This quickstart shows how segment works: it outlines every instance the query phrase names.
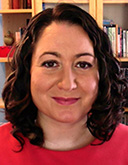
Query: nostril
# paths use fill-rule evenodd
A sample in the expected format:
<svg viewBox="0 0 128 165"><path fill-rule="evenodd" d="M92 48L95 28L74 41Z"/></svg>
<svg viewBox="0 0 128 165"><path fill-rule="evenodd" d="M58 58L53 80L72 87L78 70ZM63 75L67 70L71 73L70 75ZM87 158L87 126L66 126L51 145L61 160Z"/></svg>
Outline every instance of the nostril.
<svg viewBox="0 0 128 165"><path fill-rule="evenodd" d="M70 91L77 88L77 84L75 80L73 79L64 79L59 82L58 83L58 88L68 91Z"/></svg>
<svg viewBox="0 0 128 165"><path fill-rule="evenodd" d="M66 68L62 68L64 69L62 70L60 78L58 82L58 88L62 90L70 91L76 88L77 88L76 77L76 76L73 70L71 69L73 68L68 67L64 67Z"/></svg>

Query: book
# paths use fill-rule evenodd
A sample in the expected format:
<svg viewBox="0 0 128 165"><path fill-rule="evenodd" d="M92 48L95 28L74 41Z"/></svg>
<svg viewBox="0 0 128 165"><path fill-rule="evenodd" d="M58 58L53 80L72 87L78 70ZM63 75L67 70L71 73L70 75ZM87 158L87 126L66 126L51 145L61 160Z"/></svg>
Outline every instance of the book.
<svg viewBox="0 0 128 165"><path fill-rule="evenodd" d="M122 57L122 28L120 27L118 27L118 50L117 57Z"/></svg>
<svg viewBox="0 0 128 165"><path fill-rule="evenodd" d="M15 43L18 44L21 38L21 34L19 30L18 32L15 32Z"/></svg>
<svg viewBox="0 0 128 165"><path fill-rule="evenodd" d="M45 10L45 3L43 1L42 5L42 9Z"/></svg>
<svg viewBox="0 0 128 165"><path fill-rule="evenodd" d="M9 9L13 9L13 0L9 0Z"/></svg>
<svg viewBox="0 0 128 165"><path fill-rule="evenodd" d="M117 31L116 26L117 25L111 27L112 35L112 47L115 58L117 54L117 48L118 50L117 45L117 40L118 42L117 38L117 34L116 29Z"/></svg>
<svg viewBox="0 0 128 165"><path fill-rule="evenodd" d="M114 24L113 20L107 19L103 19L103 25L109 25Z"/></svg>
<svg viewBox="0 0 128 165"><path fill-rule="evenodd" d="M122 46L123 44L122 51L122 56L125 57L126 57L126 48L127 50L126 45L126 30L123 30L122 35Z"/></svg>
<svg viewBox="0 0 128 165"><path fill-rule="evenodd" d="M128 30L126 30L126 57L128 57Z"/></svg>
<svg viewBox="0 0 128 165"><path fill-rule="evenodd" d="M13 6L13 9L19 9L20 7L20 5L19 0L13 0L12 2Z"/></svg>
<svg viewBox="0 0 128 165"><path fill-rule="evenodd" d="M27 0L23 0L23 8L26 9L27 9Z"/></svg>
<svg viewBox="0 0 128 165"><path fill-rule="evenodd" d="M20 0L20 9L23 9L24 8L23 4L24 2L23 1L25 0Z"/></svg>
<svg viewBox="0 0 128 165"><path fill-rule="evenodd" d="M103 28L104 32L106 32L110 40L114 56L117 57L123 57L124 51L126 51L124 52L128 51L128 47L126 50L126 39L124 39L126 38L126 34L125 34L125 38L123 37L123 32L122 28L117 25L119 24L113 24L109 25L104 25ZM127 40L127 46L128 44L128 38ZM128 37L128 32L127 34L127 39ZM126 57L126 52L125 55ZM125 42L125 46L124 44Z"/></svg>
<svg viewBox="0 0 128 165"><path fill-rule="evenodd" d="M118 44L119 40L118 42L119 39L118 34L118 25L117 24L114 24L110 25L104 25L104 31L107 33L110 40L113 52L114 56L117 56L118 54L118 50L119 52L118 48L119 48Z"/></svg>
<svg viewBox="0 0 128 165"><path fill-rule="evenodd" d="M30 9L31 7L31 0L27 0L27 9Z"/></svg>

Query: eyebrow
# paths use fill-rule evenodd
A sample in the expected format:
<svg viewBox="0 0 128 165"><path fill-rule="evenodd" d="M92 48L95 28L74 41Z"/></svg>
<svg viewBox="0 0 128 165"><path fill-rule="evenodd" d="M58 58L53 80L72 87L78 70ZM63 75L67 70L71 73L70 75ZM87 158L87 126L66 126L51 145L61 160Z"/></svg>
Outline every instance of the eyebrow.
<svg viewBox="0 0 128 165"><path fill-rule="evenodd" d="M57 57L61 57L61 54L57 52L47 51L45 52L43 52L40 56L40 58L45 55L52 55ZM84 56L90 56L95 57L94 54L88 53L90 52L86 52L84 53L80 53L75 55L77 59L78 58Z"/></svg>
<svg viewBox="0 0 128 165"><path fill-rule="evenodd" d="M81 53L76 55L77 59L78 58L82 56L90 56L94 57L94 55L88 52L84 53Z"/></svg>
<svg viewBox="0 0 128 165"><path fill-rule="evenodd" d="M40 58L45 55L52 55L58 57L62 56L59 54L61 53L49 51L45 51L47 52L43 52L40 56Z"/></svg>

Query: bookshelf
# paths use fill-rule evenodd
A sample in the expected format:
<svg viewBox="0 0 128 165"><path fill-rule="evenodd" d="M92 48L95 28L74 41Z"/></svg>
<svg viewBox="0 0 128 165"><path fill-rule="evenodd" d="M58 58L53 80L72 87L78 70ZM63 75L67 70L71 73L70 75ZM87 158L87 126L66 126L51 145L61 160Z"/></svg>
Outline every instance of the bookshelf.
<svg viewBox="0 0 128 165"><path fill-rule="evenodd" d="M28 13L33 13L33 10L31 9L1 9L0 12L0 14L5 14L14 13L12 14L19 13L25 13L23 14Z"/></svg>
<svg viewBox="0 0 128 165"><path fill-rule="evenodd" d="M31 0L31 9L10 9L9 4L9 0L1 0L1 6L0 13L2 16L3 32L3 36L9 31L11 31L12 32L14 37L15 37L15 32L20 30L18 29L21 27L25 27L27 23L27 19L28 20L33 16L35 15L35 0ZM6 66L7 61L8 63L8 58L1 58L0 56L0 62L4 62Z"/></svg>
<svg viewBox="0 0 128 165"><path fill-rule="evenodd" d="M97 6L96 11L96 18L98 23L101 28L103 28L103 19L107 19L114 20L112 21L123 29L128 29L127 17L128 13L128 0L97 0L96 3ZM124 62L128 63L128 56L124 58L125 57L118 58L120 57L116 58L121 62ZM128 112L128 108L125 108L125 112ZM117 54L116 55L117 57Z"/></svg>
<svg viewBox="0 0 128 165"><path fill-rule="evenodd" d="M30 17L34 16L36 11L35 10L35 0L31 0L31 7L32 5L31 9L10 9L9 4L9 0L1 0L1 6L0 13L2 16L3 32L3 36L8 33L7 32L9 29L13 34L13 36L15 32L19 30L19 27L23 27L26 26L26 20L32 18ZM9 63L7 62L11 61L12 58L0 57L0 63L5 63L5 76L6 78L9 73L10 73L10 70ZM0 108L3 109L4 109L4 104L1 98L0 99ZM5 46L3 45L2 45L0 46Z"/></svg>
<svg viewBox="0 0 128 165"><path fill-rule="evenodd" d="M34 0L31 0L31 7L32 5L31 9L10 9L9 4L9 0L1 0L1 7L0 14L16 13L31 13L33 17L35 13L34 4Z"/></svg>
<svg viewBox="0 0 128 165"><path fill-rule="evenodd" d="M114 24L116 24L124 30L128 29L128 23L127 19L128 11L128 0L96 0L96 7L97 5L96 12L96 19L100 27L103 28L103 19L113 20ZM118 58L117 59L122 62L128 62L128 54L126 57L122 57ZM116 55L117 57L117 54Z"/></svg>
<svg viewBox="0 0 128 165"><path fill-rule="evenodd" d="M103 19L113 20L114 23L118 25L118 27L120 27L124 30L128 29L128 23L127 19L128 11L128 0L96 0L96 7L97 5L96 12L96 18L99 25L99 26L103 28ZM122 57L118 58L117 59L122 62L128 62L128 54L126 57Z"/></svg>

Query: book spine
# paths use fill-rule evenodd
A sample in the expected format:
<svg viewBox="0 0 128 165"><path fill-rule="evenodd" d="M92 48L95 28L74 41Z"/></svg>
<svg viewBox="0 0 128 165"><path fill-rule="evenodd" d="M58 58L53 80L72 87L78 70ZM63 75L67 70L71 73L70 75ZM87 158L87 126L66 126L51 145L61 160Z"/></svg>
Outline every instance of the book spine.
<svg viewBox="0 0 128 165"><path fill-rule="evenodd" d="M118 44L119 44L118 31L118 25L116 23L115 28L115 49L116 57L118 57L118 51L119 53L118 47L119 49Z"/></svg>
<svg viewBox="0 0 128 165"><path fill-rule="evenodd" d="M120 27L118 27L118 37L117 35L118 39L118 49L117 56L120 57L121 47L120 46L121 42L120 37Z"/></svg>
<svg viewBox="0 0 128 165"><path fill-rule="evenodd" d="M122 57L122 28L120 27L118 27L118 57Z"/></svg>
<svg viewBox="0 0 128 165"><path fill-rule="evenodd" d="M31 0L27 0L27 8L30 9L31 7Z"/></svg>
<svg viewBox="0 0 128 165"><path fill-rule="evenodd" d="M122 37L122 28L120 26L120 57L122 57L122 48L123 44Z"/></svg>
<svg viewBox="0 0 128 165"><path fill-rule="evenodd" d="M122 37L123 41L122 39L123 43L123 47L122 45L123 48L123 50L122 54L123 52L122 56L125 57L126 57L126 30L123 30L123 34L122 32L123 38Z"/></svg>
<svg viewBox="0 0 128 165"><path fill-rule="evenodd" d="M113 40L112 27L111 26L108 26L108 36L110 40L111 44L111 46L114 54L113 42Z"/></svg>
<svg viewBox="0 0 128 165"><path fill-rule="evenodd" d="M13 0L13 9L19 9L20 7L19 0Z"/></svg>
<svg viewBox="0 0 128 165"><path fill-rule="evenodd" d="M15 43L18 44L21 38L21 34L18 30L18 32L15 32Z"/></svg>
<svg viewBox="0 0 128 165"><path fill-rule="evenodd" d="M126 57L128 57L128 30L126 30Z"/></svg>
<svg viewBox="0 0 128 165"><path fill-rule="evenodd" d="M19 4L20 2L20 9L23 9L23 2L24 4L23 0L20 0Z"/></svg>
<svg viewBox="0 0 128 165"><path fill-rule="evenodd" d="M27 0L23 0L23 8L26 9L27 9Z"/></svg>
<svg viewBox="0 0 128 165"><path fill-rule="evenodd" d="M9 0L9 9L13 9L13 0Z"/></svg>
<svg viewBox="0 0 128 165"><path fill-rule="evenodd" d="M116 28L115 27L111 27L112 35L112 44L113 54L116 58Z"/></svg>
<svg viewBox="0 0 128 165"><path fill-rule="evenodd" d="M42 9L45 10L45 3L43 1L42 5Z"/></svg>

